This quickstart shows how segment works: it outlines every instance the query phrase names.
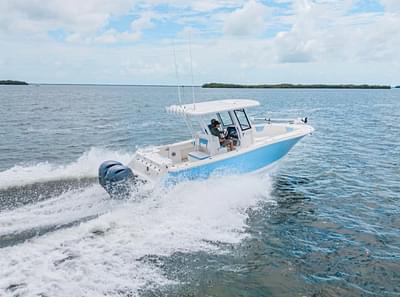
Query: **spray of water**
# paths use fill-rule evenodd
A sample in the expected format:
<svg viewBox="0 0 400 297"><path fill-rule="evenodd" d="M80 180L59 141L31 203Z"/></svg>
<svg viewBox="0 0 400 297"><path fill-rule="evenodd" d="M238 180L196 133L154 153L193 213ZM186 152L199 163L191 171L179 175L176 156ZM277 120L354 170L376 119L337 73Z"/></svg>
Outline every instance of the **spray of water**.
<svg viewBox="0 0 400 297"><path fill-rule="evenodd" d="M34 183L65 179L73 179L89 177L96 177L99 164L106 160L118 160L124 163L129 162L132 158L132 154L117 152L96 148L92 148L75 161L66 165L56 165L46 162L28 166L17 165L0 173L0 189L25 185Z"/></svg>
<svg viewBox="0 0 400 297"><path fill-rule="evenodd" d="M217 177L207 180L187 181L170 188L157 188L150 192L140 193L128 200L112 202L98 185L94 185L78 190L70 190L47 200L2 212L0 219L0 233L4 236L21 233L25 230L35 228L39 229L47 225L61 225L87 217L92 218L33 237L28 240L0 248L0 296L33 296L37 295L54 296L117 296L126 295L135 296L142 290L151 287L180 283L172 276L168 275L158 266L150 261L146 261L146 256L158 257L169 256L177 252L190 253L201 251L212 253L224 252L224 246L237 244L247 237L247 209L256 207L262 201L269 200L270 182L269 177L243 176ZM70 169L77 163L89 167L94 158L86 157L85 161L81 158L77 162L51 171L55 176L48 172L39 178L59 178L71 174ZM26 174L26 169L23 170L14 174Z"/></svg>

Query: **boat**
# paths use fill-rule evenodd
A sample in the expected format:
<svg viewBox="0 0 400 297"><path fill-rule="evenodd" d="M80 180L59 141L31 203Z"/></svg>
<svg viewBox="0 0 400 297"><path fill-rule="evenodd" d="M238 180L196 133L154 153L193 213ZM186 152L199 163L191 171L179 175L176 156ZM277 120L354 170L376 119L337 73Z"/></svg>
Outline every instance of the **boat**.
<svg viewBox="0 0 400 297"><path fill-rule="evenodd" d="M123 196L129 194L138 184L162 184L166 185L175 184L183 180L205 179L213 175L221 175L244 174L266 170L275 164L289 152L297 142L314 131L313 127L307 123L307 118L283 120L279 119L275 120L267 118L250 118L246 110L260 105L259 101L247 99L228 99L176 105L165 107L168 113L178 115L183 117L192 135L191 139L180 142L137 150L129 164L124 165L117 161L105 161L99 168L99 184L112 196ZM218 126L221 135L215 136L215 130L212 126ZM198 129L194 128L193 123L197 123Z"/></svg>

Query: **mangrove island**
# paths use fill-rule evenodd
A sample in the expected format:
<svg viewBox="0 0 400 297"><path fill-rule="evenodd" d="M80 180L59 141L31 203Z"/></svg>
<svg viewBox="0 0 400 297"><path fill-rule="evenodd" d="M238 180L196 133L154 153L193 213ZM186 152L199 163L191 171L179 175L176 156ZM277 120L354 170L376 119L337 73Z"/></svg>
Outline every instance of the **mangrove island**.
<svg viewBox="0 0 400 297"><path fill-rule="evenodd" d="M261 84L253 85L241 84L219 83L207 83L202 85L202 88L281 88L288 89L286 88L309 89L367 89L389 89L392 87L388 85L373 85L363 84L359 85L353 84L290 84L286 83L276 84Z"/></svg>
<svg viewBox="0 0 400 297"><path fill-rule="evenodd" d="M6 80L0 80L0 85L28 85L28 83L23 81Z"/></svg>

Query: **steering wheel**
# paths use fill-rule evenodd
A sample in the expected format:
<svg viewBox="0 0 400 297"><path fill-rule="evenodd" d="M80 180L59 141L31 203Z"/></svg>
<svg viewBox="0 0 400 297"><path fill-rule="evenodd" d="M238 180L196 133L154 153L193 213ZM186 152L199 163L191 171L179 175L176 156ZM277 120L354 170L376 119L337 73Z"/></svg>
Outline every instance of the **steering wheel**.
<svg viewBox="0 0 400 297"><path fill-rule="evenodd" d="M235 138L239 138L238 137L237 131L235 127L227 127L227 137Z"/></svg>

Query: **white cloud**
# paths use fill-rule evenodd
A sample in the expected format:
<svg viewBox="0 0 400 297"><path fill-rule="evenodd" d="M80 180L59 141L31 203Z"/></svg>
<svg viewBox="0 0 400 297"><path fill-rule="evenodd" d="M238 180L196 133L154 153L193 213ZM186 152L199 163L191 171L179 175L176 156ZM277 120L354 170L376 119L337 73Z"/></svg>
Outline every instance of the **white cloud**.
<svg viewBox="0 0 400 297"><path fill-rule="evenodd" d="M272 10L268 7L258 2L252 0L248 2L242 7L238 9L227 15L224 23L223 30L225 34L241 36L246 35L252 35L261 33L266 30L267 18L272 14Z"/></svg>
<svg viewBox="0 0 400 297"><path fill-rule="evenodd" d="M111 29L106 31L106 32L99 36L94 38L94 42L99 43L113 44L122 41L129 42L133 42L139 40L141 36L141 31L131 32L125 31L127 32L119 32L113 29Z"/></svg>
<svg viewBox="0 0 400 297"><path fill-rule="evenodd" d="M110 44L114 43L118 41L117 35L120 33L114 29L109 29L99 36L94 38L94 41L98 43L103 43ZM75 42L80 40L73 40L67 39L67 41L71 42Z"/></svg>
<svg viewBox="0 0 400 297"><path fill-rule="evenodd" d="M154 14L149 12L145 12L137 19L131 22L129 31L119 32L114 29L110 29L105 32L99 36L94 38L94 41L98 43L109 43L109 44L118 42L122 41L129 42L133 42L138 40L141 38L143 30L152 28L154 25L152 21Z"/></svg>
<svg viewBox="0 0 400 297"><path fill-rule="evenodd" d="M142 35L142 31L153 27L152 19L156 15L150 11L140 12L136 8L135 13L140 16L130 24L130 30L123 32L118 32L112 27L98 37L98 32L107 25L111 17L116 16L125 15L131 13L139 2L134 0L117 0L113 1L103 0L71 0L67 1L59 0L3 0L0 4L0 31L7 36L13 36L20 38L27 35L31 38L46 38L49 31L61 29L66 33L66 41L74 43L89 43L93 42L102 43L114 43L120 41L137 41Z"/></svg>
<svg viewBox="0 0 400 297"><path fill-rule="evenodd" d="M400 28L400 15L396 13L369 13L349 14L353 1L330 1L318 2L303 0L293 1L293 14L283 20L291 26L290 31L277 34L271 45L275 50L278 62L332 62L343 62L348 61L353 62L382 60L398 60L398 51L400 47L400 32L394 28Z"/></svg>
<svg viewBox="0 0 400 297"><path fill-rule="evenodd" d="M398 0L380 0L381 3L384 7L386 11L391 12L399 12L400 10L400 1Z"/></svg>
<svg viewBox="0 0 400 297"><path fill-rule="evenodd" d="M155 25L152 23L152 19L154 15L155 14L148 12L141 14L140 18L139 18L135 20L131 23L131 27L132 31L141 31L145 29L149 29L153 27Z"/></svg>
<svg viewBox="0 0 400 297"><path fill-rule="evenodd" d="M110 16L117 15L130 10L134 4L132 0L117 0L113 1L103 0L70 0L66 1L62 0L2 0L0 4L0 31L15 35L27 33L45 34L50 30L61 28L73 34L78 34L84 36L89 36L94 33L106 23Z"/></svg>
<svg viewBox="0 0 400 297"><path fill-rule="evenodd" d="M182 8L190 10L196 12L209 12L217 9L224 8L224 9L231 8L235 8L242 5L247 2L244 0L201 0L203 1L195 0L171 0L167 1L163 0L147 0L145 4L150 5L166 4L173 7Z"/></svg>
<svg viewBox="0 0 400 297"><path fill-rule="evenodd" d="M186 1L186 3L190 3L190 7L195 11L204 12L216 10L222 8L226 9L229 8L235 8L242 5L248 1L244 0L217 0L219 1L211 0L205 0L201 1L196 0L192 1Z"/></svg>
<svg viewBox="0 0 400 297"><path fill-rule="evenodd" d="M354 0L327 1L292 0L289 8L279 11L257 1L192 1L174 0L169 3L169 11L154 13L154 6L164 2L160 0L141 2L134 0L72 0L68 1L0 0L0 33L3 43L0 48L1 70L3 76L35 82L140 83L175 83L172 46L169 40L174 37L171 33L168 37L141 43L135 43L152 29L157 30L158 24L179 26L176 49L182 83L190 83L187 37L189 29L192 33L193 61L195 68L195 84L210 81L255 82L348 82L397 83L396 78L400 77L400 13L397 9L399 1L381 0L386 12L370 13L350 13ZM111 17L128 15L138 16L124 32L109 27ZM62 28L67 32L66 43L51 41L47 35L47 31ZM117 44L124 41L124 46L102 46L98 44ZM275 30L266 37L263 33L267 30ZM230 8L217 10L225 5Z"/></svg>

